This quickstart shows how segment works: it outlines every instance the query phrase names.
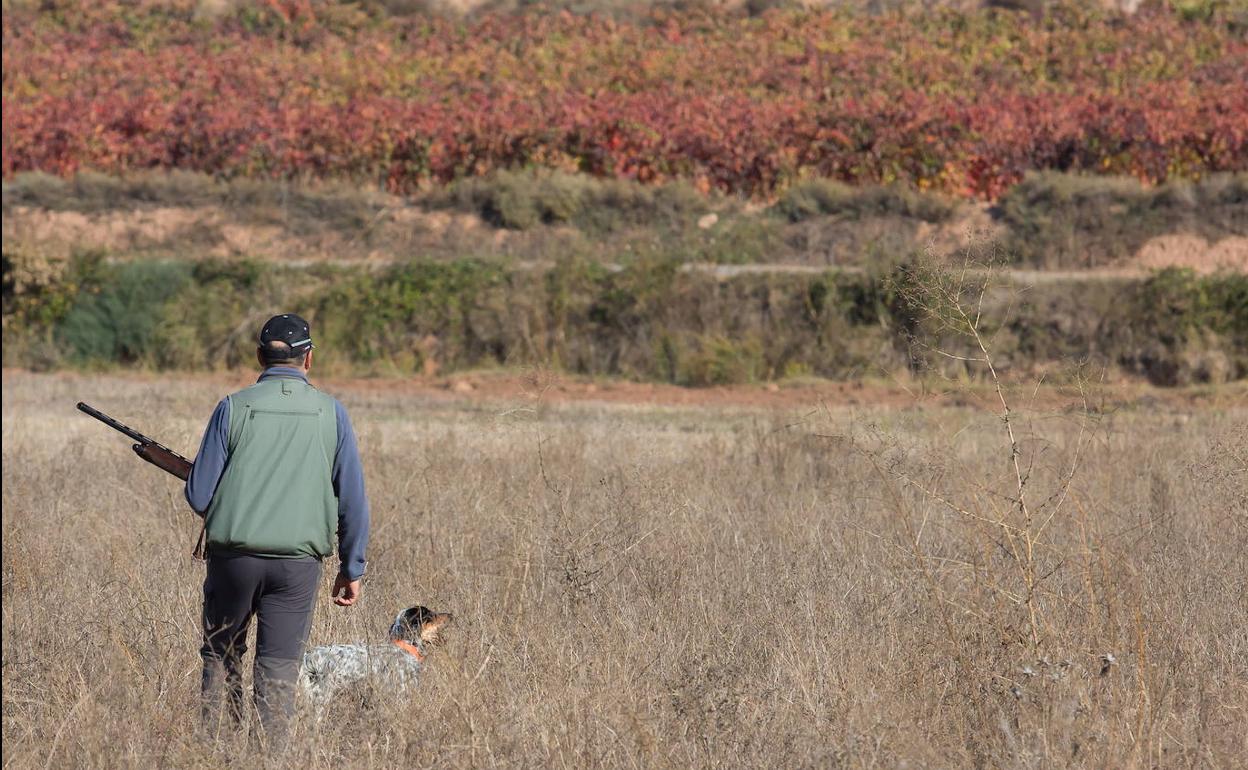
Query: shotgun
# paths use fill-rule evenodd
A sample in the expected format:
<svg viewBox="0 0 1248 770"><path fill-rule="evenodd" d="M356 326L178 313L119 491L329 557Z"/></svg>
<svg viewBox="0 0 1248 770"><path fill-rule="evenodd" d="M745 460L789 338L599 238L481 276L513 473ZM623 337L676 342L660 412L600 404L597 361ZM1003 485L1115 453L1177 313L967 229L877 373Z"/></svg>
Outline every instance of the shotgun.
<svg viewBox="0 0 1248 770"><path fill-rule="evenodd" d="M85 403L80 402L76 405L79 410L124 434L136 442L132 448L139 457L182 480L186 480L190 474L192 462L163 445L97 410Z"/></svg>

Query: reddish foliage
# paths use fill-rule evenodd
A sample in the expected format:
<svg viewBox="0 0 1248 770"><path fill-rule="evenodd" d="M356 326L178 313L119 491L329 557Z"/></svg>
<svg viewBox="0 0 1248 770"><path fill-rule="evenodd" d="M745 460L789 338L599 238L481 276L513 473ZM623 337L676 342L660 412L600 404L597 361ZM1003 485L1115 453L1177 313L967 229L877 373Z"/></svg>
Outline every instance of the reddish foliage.
<svg viewBox="0 0 1248 770"><path fill-rule="evenodd" d="M563 15L487 16L469 25L442 21L363 23L332 28L306 15L288 23L277 12L207 24L157 6L126 12L102 4L65 18L12 11L4 17L3 174L36 169L64 175L86 168L112 172L159 167L195 169L228 175L376 179L397 192L512 165L546 165L649 181L680 177L728 191L765 196L792 178L814 174L852 181L896 181L991 199L1031 169L1060 169L1129 174L1151 181L1248 167L1248 44L1217 22L1191 23L1157 11L1128 21L1072 14L1048 28L985 16L864 18L829 13L771 14L760 20L671 15L644 26Z"/></svg>

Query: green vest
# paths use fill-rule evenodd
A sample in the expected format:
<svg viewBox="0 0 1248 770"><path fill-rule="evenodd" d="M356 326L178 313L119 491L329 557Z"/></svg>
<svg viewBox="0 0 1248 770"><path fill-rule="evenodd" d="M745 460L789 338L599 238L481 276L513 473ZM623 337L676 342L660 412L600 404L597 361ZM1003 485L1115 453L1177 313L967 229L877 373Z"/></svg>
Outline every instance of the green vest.
<svg viewBox="0 0 1248 770"><path fill-rule="evenodd" d="M335 401L301 380L290 378L271 378L230 396L228 460L206 515L208 546L274 557L329 556L332 552L337 526L337 503L332 484L332 467L337 441Z"/></svg>

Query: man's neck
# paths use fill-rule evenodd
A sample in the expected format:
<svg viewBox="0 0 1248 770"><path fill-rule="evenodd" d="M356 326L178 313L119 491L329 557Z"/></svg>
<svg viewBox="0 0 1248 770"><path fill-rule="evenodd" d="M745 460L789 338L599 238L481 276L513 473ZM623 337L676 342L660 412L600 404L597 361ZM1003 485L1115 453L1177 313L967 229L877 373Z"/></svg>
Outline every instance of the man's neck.
<svg viewBox="0 0 1248 770"><path fill-rule="evenodd" d="M302 367L291 365L275 365L266 367L261 374L261 378L278 376L279 377L296 377L307 380L307 373Z"/></svg>

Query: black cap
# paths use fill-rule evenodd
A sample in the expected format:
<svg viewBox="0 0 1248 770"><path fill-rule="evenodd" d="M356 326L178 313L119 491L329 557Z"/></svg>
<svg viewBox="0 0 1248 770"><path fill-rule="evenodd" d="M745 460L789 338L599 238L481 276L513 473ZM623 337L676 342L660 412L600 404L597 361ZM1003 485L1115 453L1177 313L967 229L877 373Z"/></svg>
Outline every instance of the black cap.
<svg viewBox="0 0 1248 770"><path fill-rule="evenodd" d="M301 357L314 347L312 343L309 324L297 314L282 314L271 318L264 325L259 335L259 343L267 360L283 360ZM275 342L284 343L276 349L269 344Z"/></svg>

